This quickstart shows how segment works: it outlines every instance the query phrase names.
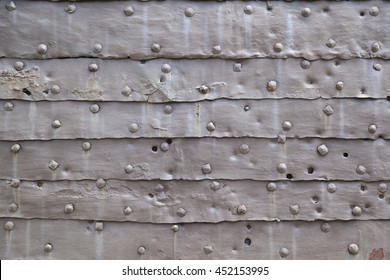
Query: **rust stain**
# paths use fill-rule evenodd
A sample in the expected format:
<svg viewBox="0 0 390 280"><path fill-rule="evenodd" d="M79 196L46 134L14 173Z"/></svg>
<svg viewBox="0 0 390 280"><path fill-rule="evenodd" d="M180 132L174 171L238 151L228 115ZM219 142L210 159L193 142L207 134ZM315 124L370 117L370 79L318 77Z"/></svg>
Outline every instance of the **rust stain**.
<svg viewBox="0 0 390 280"><path fill-rule="evenodd" d="M384 252L383 248L375 249L375 248L370 252L369 259L370 260L382 260L384 257Z"/></svg>

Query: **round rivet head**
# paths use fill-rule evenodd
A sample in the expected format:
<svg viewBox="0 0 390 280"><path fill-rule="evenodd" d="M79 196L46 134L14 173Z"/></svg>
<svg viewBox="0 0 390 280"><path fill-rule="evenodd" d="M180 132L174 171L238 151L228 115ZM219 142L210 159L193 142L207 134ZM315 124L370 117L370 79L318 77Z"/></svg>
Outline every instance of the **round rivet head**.
<svg viewBox="0 0 390 280"><path fill-rule="evenodd" d="M83 142L82 145L82 149L85 151L89 151L91 148L91 143L89 142Z"/></svg>
<svg viewBox="0 0 390 280"><path fill-rule="evenodd" d="M336 41L330 38L327 42L326 45L328 48L334 48L336 45Z"/></svg>
<svg viewBox="0 0 390 280"><path fill-rule="evenodd" d="M277 82L275 81L269 81L267 84L267 90L270 91L276 91L277 87Z"/></svg>
<svg viewBox="0 0 390 280"><path fill-rule="evenodd" d="M138 131L139 127L137 123L133 122L129 125L129 131L132 133L134 133Z"/></svg>
<svg viewBox="0 0 390 280"><path fill-rule="evenodd" d="M154 42L151 46L151 51L156 52L156 53L160 52L161 48L161 46L159 44L155 43Z"/></svg>
<svg viewBox="0 0 390 280"><path fill-rule="evenodd" d="M281 52L283 49L283 45L280 43L276 43L273 48L275 52Z"/></svg>
<svg viewBox="0 0 390 280"><path fill-rule="evenodd" d="M37 47L37 51L39 55L40 54L43 55L47 53L48 48L47 45L43 44L41 44Z"/></svg>
<svg viewBox="0 0 390 280"><path fill-rule="evenodd" d="M16 6L14 2L12 1L10 2L5 5L7 10L10 11L12 11L16 9Z"/></svg>
<svg viewBox="0 0 390 280"><path fill-rule="evenodd" d="M165 105L163 109L163 112L166 114L171 114L173 110L173 107L170 105Z"/></svg>
<svg viewBox="0 0 390 280"><path fill-rule="evenodd" d="M321 231L325 232L329 232L331 229L331 227L329 223L323 223L321 226Z"/></svg>
<svg viewBox="0 0 390 280"><path fill-rule="evenodd" d="M287 170L287 165L284 163L279 163L277 166L277 171L280 173L285 173Z"/></svg>
<svg viewBox="0 0 390 280"><path fill-rule="evenodd" d="M48 165L49 168L54 171L55 170L59 167L59 165L55 160L51 160Z"/></svg>
<svg viewBox="0 0 390 280"><path fill-rule="evenodd" d="M51 93L56 94L60 93L61 88L59 87L61 86L54 84L56 85L52 85L50 89L51 91Z"/></svg>
<svg viewBox="0 0 390 280"><path fill-rule="evenodd" d="M233 66L233 71L236 72L241 72L242 68L242 64L240 63L234 63Z"/></svg>
<svg viewBox="0 0 390 280"><path fill-rule="evenodd" d="M138 254L142 255L143 254L146 252L146 248L142 246L140 246L137 251L138 253Z"/></svg>
<svg viewBox="0 0 390 280"><path fill-rule="evenodd" d="M370 8L369 11L370 15L373 16L378 16L379 14L379 8L375 6L374 6Z"/></svg>
<svg viewBox="0 0 390 280"><path fill-rule="evenodd" d="M47 253L52 251L53 249L53 248L52 244L48 243L44 245L44 251L47 252Z"/></svg>
<svg viewBox="0 0 390 280"><path fill-rule="evenodd" d="M277 140L277 142L282 144L286 143L287 139L286 135L282 134L279 134Z"/></svg>
<svg viewBox="0 0 390 280"><path fill-rule="evenodd" d="M210 131L214 131L215 129L216 128L214 123L213 122L209 122L207 125L207 130Z"/></svg>
<svg viewBox="0 0 390 280"><path fill-rule="evenodd" d="M336 192L337 188L337 186L333 183L329 183L327 186L327 190L329 193L333 193Z"/></svg>
<svg viewBox="0 0 390 280"><path fill-rule="evenodd" d="M19 207L17 203L12 203L8 205L8 211L13 213L17 211Z"/></svg>
<svg viewBox="0 0 390 280"><path fill-rule="evenodd" d="M129 206L128 206L124 208L123 213L126 215L130 215L133 211L131 207Z"/></svg>
<svg viewBox="0 0 390 280"><path fill-rule="evenodd" d="M127 86L124 86L121 92L123 95L128 97L131 93L132 91L132 89L126 85Z"/></svg>
<svg viewBox="0 0 390 280"><path fill-rule="evenodd" d="M374 42L371 46L371 51L373 52L377 52L381 49L380 48L379 44L375 42L375 44Z"/></svg>
<svg viewBox="0 0 390 280"><path fill-rule="evenodd" d="M15 153L19 152L21 148L22 147L18 144L13 144L10 149L11 149L12 152Z"/></svg>
<svg viewBox="0 0 390 280"><path fill-rule="evenodd" d="M15 178L13 178L12 180L11 178L10 185L10 186L14 188L18 188L20 185L20 180Z"/></svg>
<svg viewBox="0 0 390 280"><path fill-rule="evenodd" d="M64 8L66 9L64 9L66 13L71 14L73 14L76 10L76 6L73 4L69 4Z"/></svg>
<svg viewBox="0 0 390 280"><path fill-rule="evenodd" d="M247 5L244 9L245 14L249 14L248 15L253 13L254 9L251 5Z"/></svg>
<svg viewBox="0 0 390 280"><path fill-rule="evenodd" d="M92 113L96 113L99 112L100 108L101 107L97 104L94 104L89 107L89 108Z"/></svg>
<svg viewBox="0 0 390 280"><path fill-rule="evenodd" d="M134 14L134 9L130 6L129 6L124 9L124 13L126 16L130 16Z"/></svg>
<svg viewBox="0 0 390 280"><path fill-rule="evenodd" d="M299 213L300 212L300 208L299 205L291 205L289 208L291 214L295 215Z"/></svg>
<svg viewBox="0 0 390 280"><path fill-rule="evenodd" d="M367 170L364 166L360 165L358 167L357 165L356 172L360 175L362 175L366 173L367 171Z"/></svg>
<svg viewBox="0 0 390 280"><path fill-rule="evenodd" d="M355 206L352 210L352 215L355 216L360 216L362 214L362 210L359 206Z"/></svg>
<svg viewBox="0 0 390 280"><path fill-rule="evenodd" d="M378 186L378 191L382 193L385 193L386 192L388 188L387 184L383 183L380 183Z"/></svg>
<svg viewBox="0 0 390 280"><path fill-rule="evenodd" d="M221 183L217 182L218 181L214 181L210 184L210 188L214 191L216 191L220 189L221 187Z"/></svg>
<svg viewBox="0 0 390 280"><path fill-rule="evenodd" d="M96 186L100 189L104 188L106 186L106 182L103 178L99 178L96 182Z"/></svg>
<svg viewBox="0 0 390 280"><path fill-rule="evenodd" d="M163 64L161 68L161 70L163 73L167 73L166 74L171 72L172 70L171 66L168 64Z"/></svg>
<svg viewBox="0 0 390 280"><path fill-rule="evenodd" d="M89 64L88 68L90 72L96 72L98 69L99 68L97 64L96 63L92 63L90 64Z"/></svg>
<svg viewBox="0 0 390 280"><path fill-rule="evenodd" d="M159 192L161 192L165 190L165 186L161 184L157 184L154 188L154 191Z"/></svg>
<svg viewBox="0 0 390 280"><path fill-rule="evenodd" d="M195 13L193 9L191 8L187 8L184 13L186 15L184 16L191 17L195 14Z"/></svg>
<svg viewBox="0 0 390 280"><path fill-rule="evenodd" d="M176 212L176 214L180 217L184 217L187 213L187 211L183 208L178 208Z"/></svg>
<svg viewBox="0 0 390 280"><path fill-rule="evenodd" d="M178 225L172 225L171 230L174 232L178 232L180 229Z"/></svg>
<svg viewBox="0 0 390 280"><path fill-rule="evenodd" d="M160 149L163 151L167 151L169 148L169 144L166 142L162 142L160 145Z"/></svg>
<svg viewBox="0 0 390 280"><path fill-rule="evenodd" d="M382 69L382 65L378 63L374 63L376 64L373 64L373 69L377 71L381 71Z"/></svg>
<svg viewBox="0 0 390 280"><path fill-rule="evenodd" d="M244 111L249 111L250 110L250 106L249 105L245 105L247 106L244 106Z"/></svg>
<svg viewBox="0 0 390 280"><path fill-rule="evenodd" d="M51 124L52 128L58 129L57 128L61 127L61 122L58 120L54 120Z"/></svg>
<svg viewBox="0 0 390 280"><path fill-rule="evenodd" d="M198 90L199 90L200 93L205 94L208 92L208 87L205 85L201 85Z"/></svg>
<svg viewBox="0 0 390 280"><path fill-rule="evenodd" d="M306 8L308 7L304 8L301 12L301 15L305 17L306 17L310 16L311 12L310 8Z"/></svg>
<svg viewBox="0 0 390 280"><path fill-rule="evenodd" d="M322 144L318 146L317 149L318 154L322 155L320 156L325 156L329 151L326 145L324 144Z"/></svg>
<svg viewBox="0 0 390 280"><path fill-rule="evenodd" d="M342 81L338 81L336 84L336 89L341 90L344 88L344 83Z"/></svg>
<svg viewBox="0 0 390 280"><path fill-rule="evenodd" d="M95 44L92 49L94 53L102 53L100 52L104 49L103 48L101 44Z"/></svg>
<svg viewBox="0 0 390 280"><path fill-rule="evenodd" d="M286 248L281 248L279 252L279 253L282 258L286 258L289 254L289 250Z"/></svg>
<svg viewBox="0 0 390 280"><path fill-rule="evenodd" d="M104 223L102 222L95 222L95 230L98 231L102 231L104 227Z"/></svg>
<svg viewBox="0 0 390 280"><path fill-rule="evenodd" d="M359 249L358 245L354 244L350 244L348 247L348 251L350 254L354 255L358 254L359 250Z"/></svg>
<svg viewBox="0 0 390 280"><path fill-rule="evenodd" d="M202 166L202 170L203 174L210 174L212 170L211 165L207 163L208 164L203 164Z"/></svg>
<svg viewBox="0 0 390 280"><path fill-rule="evenodd" d="M242 204L238 206L237 209L237 214L240 215L244 215L247 211L247 209L245 205Z"/></svg>
<svg viewBox="0 0 390 280"><path fill-rule="evenodd" d="M133 166L129 164L129 166L128 164L125 168L125 172L129 174L133 172L134 171L134 167Z"/></svg>
<svg viewBox="0 0 390 280"><path fill-rule="evenodd" d="M371 124L370 126L369 124L368 131L368 132L372 134L376 132L377 130L377 126L375 124Z"/></svg>
<svg viewBox="0 0 390 280"><path fill-rule="evenodd" d="M270 192L274 192L277 188L277 187L276 183L272 182L271 182L267 184L267 190Z"/></svg>
<svg viewBox="0 0 390 280"><path fill-rule="evenodd" d="M24 63L21 61L16 61L14 64L14 66L15 70L19 71L23 70L24 66Z"/></svg>
<svg viewBox="0 0 390 280"><path fill-rule="evenodd" d="M332 115L334 112L334 110L332 106L331 105L327 105L323 108L323 112L328 116Z"/></svg>
<svg viewBox="0 0 390 280"><path fill-rule="evenodd" d="M220 54L222 50L221 51L221 46L219 45L215 45L217 46L214 46L212 50L213 54Z"/></svg>
<svg viewBox="0 0 390 280"><path fill-rule="evenodd" d="M311 64L312 63L308 60L302 60L301 62L301 66L303 69L307 69L310 68Z"/></svg>
<svg viewBox="0 0 390 280"><path fill-rule="evenodd" d="M14 222L10 221L6 221L4 225L4 229L8 231L9 231L13 230L15 225L14 226Z"/></svg>
<svg viewBox="0 0 390 280"><path fill-rule="evenodd" d="M7 111L12 111L14 107L14 104L10 102L5 102L3 106L4 110Z"/></svg>
<svg viewBox="0 0 390 280"><path fill-rule="evenodd" d="M289 121L284 121L282 125L283 130L285 131L289 131L292 127L292 123Z"/></svg>
<svg viewBox="0 0 390 280"><path fill-rule="evenodd" d="M207 245L203 247L204 251L207 255L213 253L214 251L214 250L213 246L209 245Z"/></svg>
<svg viewBox="0 0 390 280"><path fill-rule="evenodd" d="M242 144L239 149L240 151L240 153L245 154L249 153L249 145L245 144Z"/></svg>
<svg viewBox="0 0 390 280"><path fill-rule="evenodd" d="M73 212L74 210L74 205L69 203L70 204L66 204L64 208L64 212L67 214L69 214Z"/></svg>

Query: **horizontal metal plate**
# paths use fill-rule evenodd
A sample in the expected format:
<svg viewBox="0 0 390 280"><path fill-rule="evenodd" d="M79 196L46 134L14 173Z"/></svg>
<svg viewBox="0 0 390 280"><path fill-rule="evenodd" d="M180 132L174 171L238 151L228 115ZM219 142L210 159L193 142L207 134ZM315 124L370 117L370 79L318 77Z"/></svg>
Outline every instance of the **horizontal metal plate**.
<svg viewBox="0 0 390 280"><path fill-rule="evenodd" d="M130 2L118 1L82 2L75 4L75 9L72 14L65 11L68 4L43 1L18 1L16 9L9 12L5 7L0 10L0 40L2 44L0 57L37 58L77 57L96 56L110 58L118 58L149 59L159 57L182 58L205 58L210 57L233 58L262 57L304 57L311 59L340 57L345 59L353 57L390 57L389 45L390 41L386 27L386 19L390 17L390 8L385 1L369 1L328 3L328 1L316 1L312 3L297 1L293 3L273 2L268 7L266 2L254 2L228 1L221 3L210 1L182 1ZM46 53L42 55L37 52L37 47L41 44L46 44L48 48ZM377 6L380 13L373 17L368 10L373 6ZM102 51L97 54L92 51L95 44L102 44ZM311 8L311 15L305 18L301 13L304 8ZM160 51L156 53L151 50L152 43L160 44ZM134 13L127 17L124 11L131 4ZM274 51L274 46L278 42L284 46L281 52ZM249 3L254 9L250 15L243 10ZM192 8L194 13L192 17L187 17L184 12L188 8ZM378 42L379 50L373 51L371 45ZM213 50L214 46L220 46L221 50L217 49ZM335 44L328 43L331 38Z"/></svg>
<svg viewBox="0 0 390 280"><path fill-rule="evenodd" d="M302 68L303 59L277 59L222 60L218 59L196 60L178 60L160 59L148 61L143 64L137 61L123 59L117 60L107 60L81 58L77 59L29 60L23 60L24 69L20 71L14 70L15 59L0 59L0 99L47 100L53 101L62 100L123 101L163 102L211 100L222 98L236 99L293 98L305 99L354 97L359 98L385 98L390 95L390 87L389 74L390 62L382 59L320 60L312 61L309 68ZM268 90L268 84L271 80L277 82L275 91ZM89 64L97 64L99 69L95 72L89 71ZM199 88L203 85L207 86L207 93L200 93ZM337 82L344 82L342 89L336 89Z"/></svg>
<svg viewBox="0 0 390 280"><path fill-rule="evenodd" d="M22 149L17 153L13 153L10 148L16 142L0 141L0 153L2 157L1 179L13 178L36 180L76 180L105 178L142 180L143 179L160 179L165 180L178 179L199 180L207 178L274 180L290 178L298 180L361 180L365 181L390 180L389 142L383 139L371 140L344 140L307 138L303 139L290 139L283 145L276 140L247 138L238 138L174 139L171 145L166 144L171 139L107 139L90 141L91 149L87 151L82 150L83 140L22 141L18 142ZM321 145L326 145L329 153L322 157L316 149ZM162 143L169 150L163 151L160 146ZM129 165L128 173L124 169ZM344 152L349 157L344 157Z"/></svg>
<svg viewBox="0 0 390 280"><path fill-rule="evenodd" d="M6 100L0 102L0 132L2 140L63 139L90 138L102 138L199 137L252 137L277 138L279 134L294 137L346 138L350 139L363 138L375 139L379 137L390 139L390 119L385 117L390 113L390 102L379 100L334 99L328 100L293 100L283 99L281 100L245 100L235 101L229 100L207 101L192 103L158 104L138 103L98 102L98 107L90 102L33 102ZM140 129L134 133L130 132L129 127L132 122L136 122ZM284 131L282 126L285 121L292 122L292 130ZM61 121L61 127L54 129L51 124L55 120ZM12 111L4 110L10 103L14 104ZM375 131L369 131L369 125L376 125ZM214 123L215 129L211 131L210 122ZM99 112L93 113L97 107ZM327 114L330 109L332 114Z"/></svg>
<svg viewBox="0 0 390 280"><path fill-rule="evenodd" d="M268 190L269 182L248 180L240 181L217 180L191 181L127 181L107 180L102 188L96 181L22 181L18 188L11 187L11 181L1 180L0 185L0 216L17 218L70 219L149 222L151 223L198 222L214 223L224 221L255 220L276 221L297 220L311 220L390 219L390 191L383 191L384 184L390 186L390 182L378 182L366 183L357 181L347 182L342 181L320 182L274 182L276 190ZM70 203L74 206L73 213L64 213L65 205ZM296 213L289 208L297 204L300 212ZM18 207L14 213L10 207L11 203L16 203ZM127 216L124 212L125 207L129 207L133 210ZM240 205L244 205L246 209L245 213L238 212ZM180 215L180 208L186 209L185 216Z"/></svg>
<svg viewBox="0 0 390 280"><path fill-rule="evenodd" d="M206 224L188 224L180 225L177 232L172 231L170 225L105 222L102 232L94 229L95 222L62 220L28 220L12 219L14 227L12 231L6 231L2 228L4 234L0 234L0 259L183 259L282 259L280 251L284 247L283 253L288 251L287 259L344 259L349 260L381 258L389 259L390 243L388 237L390 233L390 221L371 221L329 222L326 228L330 231L326 232L321 230L322 222L249 222ZM349 254L348 248L350 244L355 244L359 247L357 254ZM49 252L44 252L44 246L49 243L53 249ZM145 248L144 254L138 254L138 250L141 246ZM2 226L8 220L0 219Z"/></svg>

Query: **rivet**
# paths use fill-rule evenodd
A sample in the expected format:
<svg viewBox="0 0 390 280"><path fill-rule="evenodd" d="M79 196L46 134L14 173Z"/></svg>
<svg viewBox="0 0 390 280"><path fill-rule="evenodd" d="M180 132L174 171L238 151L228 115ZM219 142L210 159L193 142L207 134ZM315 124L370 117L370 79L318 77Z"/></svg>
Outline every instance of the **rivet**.
<svg viewBox="0 0 390 280"><path fill-rule="evenodd" d="M10 186L14 188L18 188L20 185L20 180L15 178L12 178L10 182Z"/></svg>
<svg viewBox="0 0 390 280"><path fill-rule="evenodd" d="M165 105L163 109L163 112L166 114L171 114L173 110L173 107L170 105Z"/></svg>
<svg viewBox="0 0 390 280"><path fill-rule="evenodd" d="M161 67L161 71L164 73L170 73L172 70L171 66L168 64L163 64Z"/></svg>
<svg viewBox="0 0 390 280"><path fill-rule="evenodd" d="M283 49L283 45L280 43L276 43L273 48L275 52L281 52Z"/></svg>
<svg viewBox="0 0 390 280"><path fill-rule="evenodd" d="M207 130L210 131L214 131L215 129L216 128L214 123L213 122L209 122L207 125Z"/></svg>
<svg viewBox="0 0 390 280"><path fill-rule="evenodd" d="M281 248L279 252L279 253L282 258L286 258L289 254L289 250L286 248Z"/></svg>
<svg viewBox="0 0 390 280"><path fill-rule="evenodd" d="M130 6L129 6L124 9L124 13L126 16L130 16L134 14L134 9Z"/></svg>
<svg viewBox="0 0 390 280"><path fill-rule="evenodd" d="M249 14L248 15L253 13L254 10L252 6L251 5L247 5L244 9L245 14Z"/></svg>
<svg viewBox="0 0 390 280"><path fill-rule="evenodd" d="M211 173L212 169L210 164L206 163L208 164L203 164L202 166L202 170L203 174L207 174Z"/></svg>
<svg viewBox="0 0 390 280"><path fill-rule="evenodd" d="M132 133L134 133L138 131L139 127L137 123L133 122L129 125L129 131Z"/></svg>
<svg viewBox="0 0 390 280"><path fill-rule="evenodd" d="M12 111L14 107L14 104L10 102L5 102L3 106L4 110L7 111Z"/></svg>
<svg viewBox="0 0 390 280"><path fill-rule="evenodd" d="M151 46L151 49L152 51L157 53L160 52L161 48L161 46L159 44L155 43L154 42Z"/></svg>
<svg viewBox="0 0 390 280"><path fill-rule="evenodd" d="M14 226L14 222L10 221L6 221L4 225L4 229L8 231L9 231L13 230L15 225Z"/></svg>
<svg viewBox="0 0 390 280"><path fill-rule="evenodd" d="M169 144L166 142L162 142L160 145L160 149L163 151L167 151L169 148Z"/></svg>
<svg viewBox="0 0 390 280"><path fill-rule="evenodd" d="M242 144L239 149L242 154L247 154L249 151L250 150L248 145L246 144Z"/></svg>
<svg viewBox="0 0 390 280"><path fill-rule="evenodd" d="M65 213L68 214L72 213L74 210L74 205L69 203L65 205L64 210Z"/></svg>
<svg viewBox="0 0 390 280"><path fill-rule="evenodd" d="M64 9L66 13L71 14L73 14L76 10L76 6L73 4L69 4L64 8L66 9Z"/></svg>
<svg viewBox="0 0 390 280"><path fill-rule="evenodd" d="M7 10L10 11L12 11L16 9L16 6L14 2L12 1L10 2L9 3L5 5Z"/></svg>
<svg viewBox="0 0 390 280"><path fill-rule="evenodd" d="M371 51L374 52L378 52L380 48L379 44L375 42L375 44L374 42L371 46Z"/></svg>
<svg viewBox="0 0 390 280"><path fill-rule="evenodd" d="M321 226L321 230L324 232L329 232L331 229L331 227L329 223L323 223Z"/></svg>
<svg viewBox="0 0 390 280"><path fill-rule="evenodd" d="M19 207L17 203L11 203L10 205L9 203L8 210L8 211L13 213L17 211Z"/></svg>
<svg viewBox="0 0 390 280"><path fill-rule="evenodd" d="M382 65L378 63L376 63L373 65L373 69L377 71L381 71L382 69Z"/></svg>
<svg viewBox="0 0 390 280"><path fill-rule="evenodd" d="M99 178L96 182L96 186L100 189L101 189L106 186L106 182L103 178Z"/></svg>
<svg viewBox="0 0 390 280"><path fill-rule="evenodd" d="M213 246L209 245L207 245L203 247L204 251L207 255L213 253L214 251L214 250Z"/></svg>
<svg viewBox="0 0 390 280"><path fill-rule="evenodd" d="M55 170L57 169L59 165L55 160L51 160L48 165L49 168L54 171Z"/></svg>
<svg viewBox="0 0 390 280"><path fill-rule="evenodd" d="M277 82L275 81L269 81L267 84L267 90L270 91L275 91L277 88Z"/></svg>
<svg viewBox="0 0 390 280"><path fill-rule="evenodd" d="M336 45L336 41L331 38L327 41L326 46L330 48L334 48Z"/></svg>
<svg viewBox="0 0 390 280"><path fill-rule="evenodd" d="M365 174L367 170L366 169L364 166L360 165L358 167L357 165L356 172L360 175L361 175Z"/></svg>
<svg viewBox="0 0 390 280"><path fill-rule="evenodd" d="M53 246L49 243L48 243L44 245L44 251L47 252L47 253L52 251L53 250Z"/></svg>
<svg viewBox="0 0 390 280"><path fill-rule="evenodd" d="M195 13L193 9L191 8L187 8L184 13L185 13L185 16L190 17L192 17L194 14Z"/></svg>
<svg viewBox="0 0 390 280"><path fill-rule="evenodd" d="M96 72L98 69L99 68L97 64L96 63L92 63L90 64L89 64L88 68L90 72Z"/></svg>
<svg viewBox="0 0 390 280"><path fill-rule="evenodd" d="M83 142L82 145L82 149L85 151L87 151L91 149L91 143L89 142Z"/></svg>
<svg viewBox="0 0 390 280"><path fill-rule="evenodd" d="M98 231L102 231L104 227L104 223L102 222L95 222L95 230Z"/></svg>
<svg viewBox="0 0 390 280"><path fill-rule="evenodd" d="M342 81L338 81L336 84L336 89L341 90L344 88L344 83Z"/></svg>
<svg viewBox="0 0 390 280"><path fill-rule="evenodd" d="M350 254L354 255L358 254L359 250L359 249L358 245L354 244L350 244L348 247L348 250Z"/></svg>
<svg viewBox="0 0 390 280"><path fill-rule="evenodd" d="M159 192L161 192L165 190L165 186L161 184L157 184L154 188L154 191Z"/></svg>
<svg viewBox="0 0 390 280"><path fill-rule="evenodd" d="M24 63L21 61L16 61L14 64L14 66L15 70L19 71L23 70L24 66Z"/></svg>
<svg viewBox="0 0 390 280"><path fill-rule="evenodd" d="M215 54L220 54L221 52L221 46L219 45L217 45L213 47L212 52Z"/></svg>
<svg viewBox="0 0 390 280"><path fill-rule="evenodd" d="M307 69L310 68L311 64L311 62L307 60L302 60L301 62L301 66L303 69Z"/></svg>
<svg viewBox="0 0 390 280"><path fill-rule="evenodd" d="M214 191L216 191L220 189L221 187L221 183L217 182L218 181L214 181L210 184L210 188Z"/></svg>
<svg viewBox="0 0 390 280"><path fill-rule="evenodd" d="M125 168L125 172L129 174L133 172L134 171L134 167L133 166L129 164L129 166L128 164Z"/></svg>
<svg viewBox="0 0 390 280"><path fill-rule="evenodd" d="M387 184L383 183L380 183L378 186L378 191L382 193L385 193L387 190L388 189Z"/></svg>
<svg viewBox="0 0 390 280"><path fill-rule="evenodd" d="M272 182L271 182L267 184L267 190L271 192L275 191L277 187L276 183Z"/></svg>
<svg viewBox="0 0 390 280"><path fill-rule="evenodd" d="M359 206L355 206L352 210L352 215L355 216L360 216L362 214L362 210Z"/></svg>
<svg viewBox="0 0 390 280"><path fill-rule="evenodd" d="M291 214L295 215L299 213L300 209L299 205L294 204L296 205L291 205L289 208Z"/></svg>
<svg viewBox="0 0 390 280"><path fill-rule="evenodd" d="M138 254L142 255L143 254L146 252L146 248L142 246L140 246L137 251L138 253Z"/></svg>
<svg viewBox="0 0 390 280"><path fill-rule="evenodd" d="M61 86L54 84L56 85L52 85L50 91L51 89L51 93L56 94L60 93L61 88L59 87Z"/></svg>
<svg viewBox="0 0 390 280"><path fill-rule="evenodd" d="M285 131L289 131L292 127L292 123L289 121L284 121L282 125L283 130Z"/></svg>
<svg viewBox="0 0 390 280"><path fill-rule="evenodd" d="M97 104L94 104L89 107L91 108L89 108L92 113L96 113L99 112L100 108L101 107Z"/></svg>
<svg viewBox="0 0 390 280"><path fill-rule="evenodd" d="M208 87L205 85L201 85L198 90L199 90L200 93L205 94L208 92Z"/></svg>
<svg viewBox="0 0 390 280"><path fill-rule="evenodd" d="M327 105L323 108L323 112L328 116L332 115L334 112L334 110L332 106L331 105Z"/></svg>
<svg viewBox="0 0 390 280"><path fill-rule="evenodd" d="M337 186L333 183L329 183L327 187L327 191L330 193L332 193L336 192L337 188Z"/></svg>
<svg viewBox="0 0 390 280"><path fill-rule="evenodd" d="M286 143L287 137L286 139L286 135L282 134L279 134L277 140L277 142L282 144Z"/></svg>
<svg viewBox="0 0 390 280"><path fill-rule="evenodd" d="M94 53L100 53L101 52L103 48L101 44L95 44L92 49Z"/></svg>
<svg viewBox="0 0 390 280"><path fill-rule="evenodd" d="M178 232L180 229L178 225L172 225L171 229L172 229L173 232Z"/></svg>
<svg viewBox="0 0 390 280"><path fill-rule="evenodd" d="M130 215L133 211L131 207L129 206L128 206L124 208L123 213L126 215Z"/></svg>
<svg viewBox="0 0 390 280"><path fill-rule="evenodd" d="M13 153L16 153L20 151L21 147L19 144L13 144L10 149Z"/></svg>
<svg viewBox="0 0 390 280"><path fill-rule="evenodd" d="M368 131L368 132L373 134L374 133L377 131L377 126L375 124L371 124L370 126L369 124Z"/></svg>
<svg viewBox="0 0 390 280"><path fill-rule="evenodd" d="M131 93L132 91L132 89L126 85L127 86L124 86L121 92L123 95L128 97Z"/></svg>
<svg viewBox="0 0 390 280"><path fill-rule="evenodd" d="M287 170L287 165L284 163L279 163L277 166L277 171L280 173L285 173Z"/></svg>
<svg viewBox="0 0 390 280"><path fill-rule="evenodd" d="M184 217L187 213L187 211L183 208L178 208L176 212L176 214L180 217Z"/></svg>
<svg viewBox="0 0 390 280"><path fill-rule="evenodd" d="M321 156L325 156L329 151L326 145L324 144L322 144L317 147L317 151Z"/></svg>
<svg viewBox="0 0 390 280"><path fill-rule="evenodd" d="M370 8L369 11L370 15L373 16L378 16L379 14L379 8L375 6L374 6Z"/></svg>
<svg viewBox="0 0 390 280"><path fill-rule="evenodd" d="M42 54L40 55L46 54L48 49L47 47L48 46L44 44L40 44L37 48L37 50L38 54Z"/></svg>
<svg viewBox="0 0 390 280"><path fill-rule="evenodd" d="M244 107L244 111L249 111L250 110L250 106L249 105L245 105Z"/></svg>
<svg viewBox="0 0 390 280"><path fill-rule="evenodd" d="M242 68L242 64L240 63L234 63L233 66L233 71L236 72L241 72Z"/></svg>
<svg viewBox="0 0 390 280"><path fill-rule="evenodd" d="M242 204L238 206L237 209L237 214L240 215L244 215L247 211L247 209L245 205Z"/></svg>
<svg viewBox="0 0 390 280"><path fill-rule="evenodd" d="M58 120L54 120L51 124L52 127L56 129L60 127L61 127L61 122Z"/></svg>
<svg viewBox="0 0 390 280"><path fill-rule="evenodd" d="M308 7L304 8L301 12L301 15L305 17L306 17L310 16L311 12L310 8L306 8Z"/></svg>

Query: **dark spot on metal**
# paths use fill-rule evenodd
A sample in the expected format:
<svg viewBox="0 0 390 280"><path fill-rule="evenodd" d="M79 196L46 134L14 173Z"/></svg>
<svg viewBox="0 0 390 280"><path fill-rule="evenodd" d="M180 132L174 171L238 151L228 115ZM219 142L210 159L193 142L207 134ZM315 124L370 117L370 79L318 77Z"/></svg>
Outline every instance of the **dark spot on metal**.
<svg viewBox="0 0 390 280"><path fill-rule="evenodd" d="M348 157L349 155L349 154L345 152L344 154L343 152L343 157Z"/></svg>
<svg viewBox="0 0 390 280"><path fill-rule="evenodd" d="M157 152L158 148L157 146L153 146L152 149L153 152Z"/></svg>
<svg viewBox="0 0 390 280"><path fill-rule="evenodd" d="M31 95L31 90L30 92L27 88L23 88L22 92L29 96Z"/></svg>
<svg viewBox="0 0 390 280"><path fill-rule="evenodd" d="M289 173L289 174L286 175L287 179L292 179L293 177L293 175Z"/></svg>
<svg viewBox="0 0 390 280"><path fill-rule="evenodd" d="M251 244L251 239L247 238L244 240L244 243L248 246L252 245Z"/></svg>

